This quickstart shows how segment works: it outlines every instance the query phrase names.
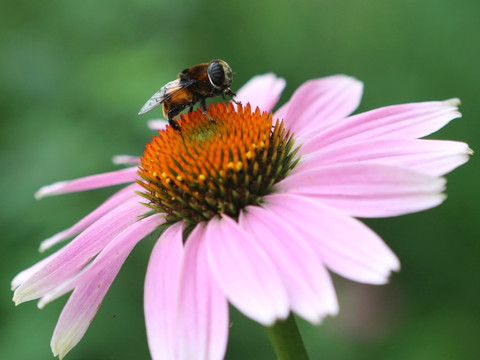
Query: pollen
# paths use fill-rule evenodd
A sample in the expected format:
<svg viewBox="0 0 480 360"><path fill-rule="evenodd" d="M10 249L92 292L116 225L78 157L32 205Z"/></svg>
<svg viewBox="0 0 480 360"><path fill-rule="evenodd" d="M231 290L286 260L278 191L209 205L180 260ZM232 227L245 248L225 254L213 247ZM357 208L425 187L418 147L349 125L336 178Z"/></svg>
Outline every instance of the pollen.
<svg viewBox="0 0 480 360"><path fill-rule="evenodd" d="M246 106L218 103L209 106L206 117L200 110L181 115L178 121L181 131L176 130L169 126L159 132L146 147L138 171L139 179L137 183L143 187L142 196L149 201L145 205L157 212L164 214L167 222L185 221L189 224L197 224L224 213L236 219L242 208L248 205L257 205L261 203L262 197L273 192L275 184L284 178L298 161L292 135L285 129L282 121L278 120L274 122L271 114L258 110L252 111L249 103Z"/></svg>

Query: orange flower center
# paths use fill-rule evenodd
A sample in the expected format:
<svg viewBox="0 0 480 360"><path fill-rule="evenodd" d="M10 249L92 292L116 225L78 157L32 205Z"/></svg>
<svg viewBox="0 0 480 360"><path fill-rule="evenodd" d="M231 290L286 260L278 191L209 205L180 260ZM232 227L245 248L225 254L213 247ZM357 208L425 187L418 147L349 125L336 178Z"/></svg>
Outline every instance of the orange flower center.
<svg viewBox="0 0 480 360"><path fill-rule="evenodd" d="M213 121L206 116L199 110L182 115L179 121L181 133L169 126L158 133L146 147L138 173L142 180L137 181L145 190L141 195L148 200L147 205L156 212L164 213L168 222L185 221L190 224L206 221L218 214L225 213L236 218L242 208L248 205L258 205L263 197L271 192L274 184L284 178L295 165L298 160L294 160L293 140L291 134L284 129L283 122L278 120L272 125L272 115L258 110L252 113L248 103L244 108L239 104L236 110L232 104L218 103L209 107L208 114Z"/></svg>

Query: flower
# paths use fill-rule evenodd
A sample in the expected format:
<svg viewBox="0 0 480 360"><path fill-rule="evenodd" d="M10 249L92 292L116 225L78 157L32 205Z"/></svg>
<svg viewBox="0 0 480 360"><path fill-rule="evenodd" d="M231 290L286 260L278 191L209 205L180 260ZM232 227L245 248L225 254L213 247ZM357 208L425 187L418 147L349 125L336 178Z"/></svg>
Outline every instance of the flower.
<svg viewBox="0 0 480 360"><path fill-rule="evenodd" d="M372 284L384 284L392 272L400 269L399 260L380 238L355 217L389 217L420 211L439 205L444 199L445 181L442 176L467 161L470 150L464 142L419 139L441 128L459 115L457 99L394 105L350 116L359 104L363 85L354 78L340 75L305 82L274 115L270 114L286 83L271 73L255 77L240 90L237 97L246 107L221 104L212 105L208 110L213 122L198 111L182 115L180 133L167 126L147 146L141 159L125 156L117 157L115 161L136 165L122 170L53 184L39 189L36 198L131 182L78 223L41 243L41 251L76 235L66 246L16 276L12 282L15 304L39 298L39 308L73 290L59 318L51 343L53 353L62 357L80 341L125 259L139 241L159 229L160 234L150 257L145 283L144 306L148 343L153 359L190 358L220 359L224 356L228 337L228 301L247 316L266 326L287 317L291 311L313 323L319 323L325 316L337 314L338 308L336 295L327 269L355 281Z"/></svg>

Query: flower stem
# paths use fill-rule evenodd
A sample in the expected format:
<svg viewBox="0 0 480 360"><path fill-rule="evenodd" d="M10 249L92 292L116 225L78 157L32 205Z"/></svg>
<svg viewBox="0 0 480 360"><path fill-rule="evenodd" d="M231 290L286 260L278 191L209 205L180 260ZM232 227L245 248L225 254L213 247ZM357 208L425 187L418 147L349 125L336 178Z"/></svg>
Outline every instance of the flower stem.
<svg viewBox="0 0 480 360"><path fill-rule="evenodd" d="M294 318L293 314L290 314L286 320L282 321L278 321L272 326L266 328L266 330L278 359L283 360L308 360L308 355Z"/></svg>

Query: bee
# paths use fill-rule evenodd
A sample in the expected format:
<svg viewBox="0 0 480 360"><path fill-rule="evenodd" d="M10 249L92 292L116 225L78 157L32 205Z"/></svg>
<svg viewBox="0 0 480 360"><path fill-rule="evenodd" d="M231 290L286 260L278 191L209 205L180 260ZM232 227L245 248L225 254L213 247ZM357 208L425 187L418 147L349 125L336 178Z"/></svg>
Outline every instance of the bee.
<svg viewBox="0 0 480 360"><path fill-rule="evenodd" d="M233 78L232 68L223 60L217 59L209 62L196 65L186 69L179 73L177 79L169 82L161 88L149 99L141 109L139 114L143 114L162 104L164 116L168 119L169 124L176 130L180 131L180 127L174 117L176 116L186 108L190 107L189 111L192 111L195 104L200 103L201 112L212 121L214 121L207 113L205 99L212 97L216 97L221 95L225 100L225 95L229 96L231 100L237 103L233 98L237 95L230 88Z"/></svg>

